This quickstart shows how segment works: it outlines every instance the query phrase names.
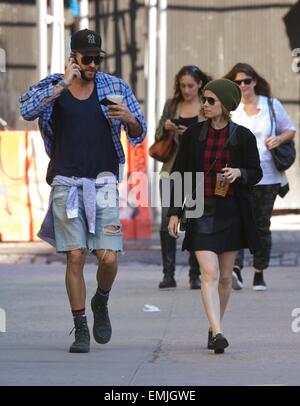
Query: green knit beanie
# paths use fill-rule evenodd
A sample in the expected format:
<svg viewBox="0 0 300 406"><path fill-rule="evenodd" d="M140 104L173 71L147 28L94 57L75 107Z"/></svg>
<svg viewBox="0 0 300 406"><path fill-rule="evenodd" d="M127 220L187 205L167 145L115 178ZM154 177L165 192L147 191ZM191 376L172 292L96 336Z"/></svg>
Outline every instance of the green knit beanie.
<svg viewBox="0 0 300 406"><path fill-rule="evenodd" d="M228 79L219 79L210 81L206 84L203 91L208 90L212 91L216 95L223 105L229 112L235 110L238 106L240 102L241 98L241 91L238 85L232 81Z"/></svg>

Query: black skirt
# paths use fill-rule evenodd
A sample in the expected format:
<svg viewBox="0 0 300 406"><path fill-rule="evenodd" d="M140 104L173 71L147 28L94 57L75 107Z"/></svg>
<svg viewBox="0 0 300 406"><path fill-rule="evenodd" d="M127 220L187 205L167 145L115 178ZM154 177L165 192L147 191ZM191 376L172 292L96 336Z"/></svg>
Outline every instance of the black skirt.
<svg viewBox="0 0 300 406"><path fill-rule="evenodd" d="M187 250L191 252L198 251L211 251L217 254L221 254L228 251L234 251L242 249L248 246L244 238L241 226L239 222L233 224L227 228L223 230L208 234L206 233L190 233L187 231L183 244L182 250Z"/></svg>
<svg viewBox="0 0 300 406"><path fill-rule="evenodd" d="M248 247L243 230L241 218L239 211L236 204L235 199L224 199L224 201L220 201L221 205L217 204L216 210L213 215L205 215L197 219L190 219L187 228L186 234L183 243L182 250L187 250L191 252L204 250L214 252L217 254L221 254L225 252L239 250Z"/></svg>

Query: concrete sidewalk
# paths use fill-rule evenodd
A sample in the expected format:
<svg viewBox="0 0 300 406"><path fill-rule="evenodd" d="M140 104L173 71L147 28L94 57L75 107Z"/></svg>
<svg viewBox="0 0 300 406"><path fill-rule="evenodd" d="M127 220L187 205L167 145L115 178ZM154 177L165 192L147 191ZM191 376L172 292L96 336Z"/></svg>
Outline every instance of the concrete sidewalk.
<svg viewBox="0 0 300 406"><path fill-rule="evenodd" d="M161 258L159 237L156 232L150 241L125 241L125 254L120 256L120 267L118 276L111 295L110 306L113 334L111 343L99 347L92 338L91 352L87 354L68 354L68 348L74 338L68 335L73 326L64 286L65 256L56 254L49 245L42 243L0 243L0 331L3 330L3 309L6 314L6 332L0 332L0 385L89 385L134 386L143 385L158 386L193 385L300 385L300 332L292 332L300 329L300 216L279 216L272 219L273 243L270 267L265 274L269 290L265 292L254 292L251 287L253 272L251 268L251 256L246 253L246 267L243 272L246 287L241 291L233 291L222 329L231 344L224 355L217 355L206 349L208 326L199 292L188 290L187 254L180 251L181 239L178 243L176 279L178 284L177 290L160 291L157 287L161 274ZM95 258L90 255L85 271L88 295L87 312L90 329L92 329L92 318L89 302L95 290ZM159 312L144 312L145 305L153 305L159 308Z"/></svg>
<svg viewBox="0 0 300 406"><path fill-rule="evenodd" d="M292 331L292 310L300 307L300 280L298 267L272 267L265 273L269 289L265 292L255 292L251 290L252 270L244 269L245 288L241 291L233 291L223 327L230 344L224 355L217 355L206 349L207 337L207 322L198 292L187 289L187 268L182 266L177 269L177 290L161 291L156 287L161 277L161 267L133 262L121 264L119 274L111 295L110 310L114 336L109 344L101 346L92 341L91 352L87 354L69 354L68 349L73 337L68 336L72 323L64 286L64 265L55 263L49 265L41 264L2 264L0 275L0 307L6 311L6 333L0 333L0 385L111 385L115 386L162 385L300 385L300 334ZM85 271L89 300L95 290L95 265L88 264ZM147 304L159 307L160 312L146 312L142 309ZM88 304L88 319L91 330L91 312Z"/></svg>

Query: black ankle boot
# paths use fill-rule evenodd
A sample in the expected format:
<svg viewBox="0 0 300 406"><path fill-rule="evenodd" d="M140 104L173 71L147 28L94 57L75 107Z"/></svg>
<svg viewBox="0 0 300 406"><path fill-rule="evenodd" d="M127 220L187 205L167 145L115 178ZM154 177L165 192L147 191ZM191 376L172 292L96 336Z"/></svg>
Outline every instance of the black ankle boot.
<svg viewBox="0 0 300 406"><path fill-rule="evenodd" d="M75 329L75 340L71 346L69 352L72 353L88 353L90 350L90 337L86 316L78 316L74 318L74 327L70 334L70 336L74 329Z"/></svg>
<svg viewBox="0 0 300 406"><path fill-rule="evenodd" d="M189 285L190 289L194 290L201 289L201 282L199 276L193 275L189 277Z"/></svg>
<svg viewBox="0 0 300 406"><path fill-rule="evenodd" d="M172 238L167 231L161 231L160 234L161 246L163 266L163 272L164 276L163 279L159 284L159 289L168 288L172 288L176 287L176 282L174 278L175 269L176 253L176 239Z"/></svg>
<svg viewBox="0 0 300 406"><path fill-rule="evenodd" d="M105 344L109 342L112 334L112 330L109 316L108 311L107 303L108 301L109 295L102 295L97 292L94 296L91 301L91 306L93 313L94 317L93 334L95 341L100 344Z"/></svg>
<svg viewBox="0 0 300 406"><path fill-rule="evenodd" d="M208 339L207 348L210 349L214 349L214 345L213 338L212 330L210 328L208 331Z"/></svg>
<svg viewBox="0 0 300 406"><path fill-rule="evenodd" d="M189 283L190 289L201 289L200 270L198 262L194 252L191 252L189 258L189 267L190 265L189 274Z"/></svg>
<svg viewBox="0 0 300 406"><path fill-rule="evenodd" d="M177 285L175 280L173 276L165 275L164 274L163 280L159 283L159 287L160 289L169 288L175 288Z"/></svg>

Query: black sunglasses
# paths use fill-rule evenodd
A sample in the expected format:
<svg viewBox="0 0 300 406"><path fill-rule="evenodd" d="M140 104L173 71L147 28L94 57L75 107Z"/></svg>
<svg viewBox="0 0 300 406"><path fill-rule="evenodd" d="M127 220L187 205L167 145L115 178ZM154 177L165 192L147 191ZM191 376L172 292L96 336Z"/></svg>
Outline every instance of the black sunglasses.
<svg viewBox="0 0 300 406"><path fill-rule="evenodd" d="M240 86L243 82L244 84L247 85L248 85L252 82L253 78L245 78L247 79L238 80L234 80L235 83Z"/></svg>
<svg viewBox="0 0 300 406"><path fill-rule="evenodd" d="M81 60L82 64L86 65L90 65L94 60L95 65L99 65L103 60L104 59L102 55L92 56L85 55L81 57Z"/></svg>
<svg viewBox="0 0 300 406"><path fill-rule="evenodd" d="M217 100L212 97L203 97L205 96L202 97L203 103L204 105L207 100L208 104L213 106L218 100Z"/></svg>

